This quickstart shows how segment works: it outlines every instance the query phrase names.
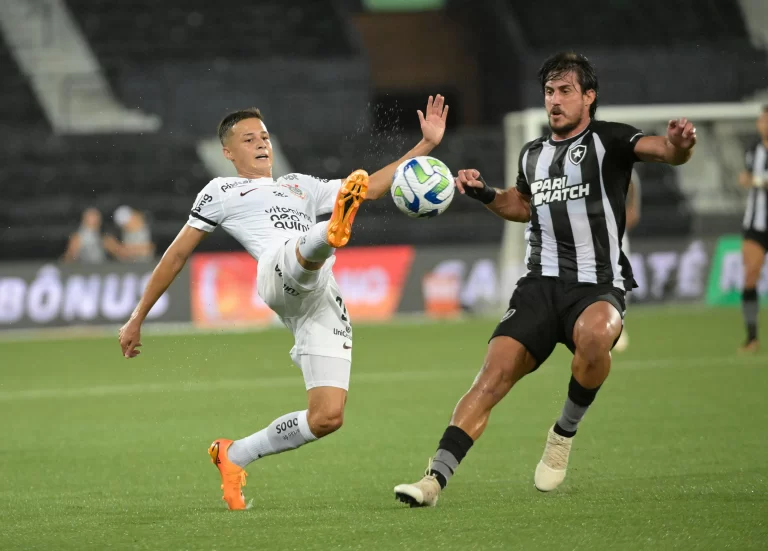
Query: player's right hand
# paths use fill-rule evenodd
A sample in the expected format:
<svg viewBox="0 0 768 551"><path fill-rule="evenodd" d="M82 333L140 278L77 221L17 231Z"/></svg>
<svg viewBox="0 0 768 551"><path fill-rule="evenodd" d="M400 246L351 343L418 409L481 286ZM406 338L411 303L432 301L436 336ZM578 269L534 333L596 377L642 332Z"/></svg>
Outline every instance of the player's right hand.
<svg viewBox="0 0 768 551"><path fill-rule="evenodd" d="M141 351L137 349L142 346L140 339L141 339L141 324L138 320L130 319L119 331L119 340L121 347L123 356L127 359L133 358L139 355Z"/></svg>
<svg viewBox="0 0 768 551"><path fill-rule="evenodd" d="M455 179L455 184L461 194L466 194L465 188L470 187L479 189L485 187L484 182L480 181L480 172L475 169L463 169L458 171L458 175Z"/></svg>

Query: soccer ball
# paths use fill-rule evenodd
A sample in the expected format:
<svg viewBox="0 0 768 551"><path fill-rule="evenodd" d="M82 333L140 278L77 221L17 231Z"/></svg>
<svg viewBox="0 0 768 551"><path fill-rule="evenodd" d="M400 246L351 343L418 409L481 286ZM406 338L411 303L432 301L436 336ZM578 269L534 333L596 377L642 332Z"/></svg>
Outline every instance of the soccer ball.
<svg viewBox="0 0 768 551"><path fill-rule="evenodd" d="M397 208L410 217L417 218L425 218L437 216L446 210L453 199L455 188L453 177L447 166L441 161L427 155L410 159L402 163L395 172L391 189L391 194Z"/></svg>

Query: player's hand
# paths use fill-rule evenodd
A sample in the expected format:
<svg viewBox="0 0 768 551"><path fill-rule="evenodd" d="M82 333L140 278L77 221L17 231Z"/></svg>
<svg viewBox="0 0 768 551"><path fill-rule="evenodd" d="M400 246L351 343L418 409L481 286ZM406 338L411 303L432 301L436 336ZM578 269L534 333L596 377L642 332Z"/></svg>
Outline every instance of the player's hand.
<svg viewBox="0 0 768 551"><path fill-rule="evenodd" d="M688 150L692 148L696 143L696 128L686 117L679 119L674 119L669 121L667 131L667 139L673 146L679 149Z"/></svg>
<svg viewBox="0 0 768 551"><path fill-rule="evenodd" d="M467 187L479 189L485 187L484 182L480 181L480 172L475 169L462 169L464 170L459 170L458 175L455 179L455 184L461 194L465 194Z"/></svg>
<svg viewBox="0 0 768 551"><path fill-rule="evenodd" d="M141 323L137 320L131 318L119 331L119 340L123 356L127 359L133 358L139 355L141 351L137 349L142 346L141 339Z"/></svg>
<svg viewBox="0 0 768 551"><path fill-rule="evenodd" d="M445 103L445 98L439 94L436 97L429 96L426 108L426 115L420 110L417 111L424 140L433 146L437 146L441 141L445 131L447 115L449 108Z"/></svg>

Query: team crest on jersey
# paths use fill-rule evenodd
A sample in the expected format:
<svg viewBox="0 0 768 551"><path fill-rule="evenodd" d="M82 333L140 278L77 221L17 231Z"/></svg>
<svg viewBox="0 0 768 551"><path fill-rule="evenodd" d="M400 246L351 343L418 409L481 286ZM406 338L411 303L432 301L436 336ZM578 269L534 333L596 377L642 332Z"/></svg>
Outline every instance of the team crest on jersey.
<svg viewBox="0 0 768 551"><path fill-rule="evenodd" d="M580 144L575 146L568 150L568 158L570 162L574 165L579 165L585 157L587 149L587 145Z"/></svg>
<svg viewBox="0 0 768 551"><path fill-rule="evenodd" d="M286 188L289 192L298 197L302 199L306 199L306 192L296 184L290 184L284 183L280 185Z"/></svg>

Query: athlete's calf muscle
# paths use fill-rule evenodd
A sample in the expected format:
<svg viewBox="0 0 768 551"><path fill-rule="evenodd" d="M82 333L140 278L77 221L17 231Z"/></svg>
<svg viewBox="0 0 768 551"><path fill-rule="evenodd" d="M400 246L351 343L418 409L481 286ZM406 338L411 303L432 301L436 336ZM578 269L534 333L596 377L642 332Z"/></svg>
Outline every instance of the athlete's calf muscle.
<svg viewBox="0 0 768 551"><path fill-rule="evenodd" d="M515 383L536 367L536 361L520 342L509 337L498 336L491 340L483 366L470 389L462 398L457 405L451 420L451 424L460 428L474 440L480 437L486 426L492 409L509 391Z"/></svg>

